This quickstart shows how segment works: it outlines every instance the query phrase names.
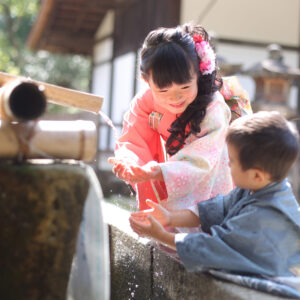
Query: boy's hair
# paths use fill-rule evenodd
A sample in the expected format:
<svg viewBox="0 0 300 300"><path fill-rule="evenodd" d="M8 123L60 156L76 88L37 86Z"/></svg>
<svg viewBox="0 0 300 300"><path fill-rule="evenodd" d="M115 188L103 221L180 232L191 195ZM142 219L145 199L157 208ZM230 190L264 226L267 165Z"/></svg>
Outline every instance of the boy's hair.
<svg viewBox="0 0 300 300"><path fill-rule="evenodd" d="M226 141L230 144L236 147L239 154L239 159L242 169L245 170L252 168L257 168L269 173L272 181L279 181L284 179L287 175L291 167L297 158L299 150L299 138L297 130L277 112L260 112L250 115L245 116L235 120L230 126L227 134Z"/></svg>

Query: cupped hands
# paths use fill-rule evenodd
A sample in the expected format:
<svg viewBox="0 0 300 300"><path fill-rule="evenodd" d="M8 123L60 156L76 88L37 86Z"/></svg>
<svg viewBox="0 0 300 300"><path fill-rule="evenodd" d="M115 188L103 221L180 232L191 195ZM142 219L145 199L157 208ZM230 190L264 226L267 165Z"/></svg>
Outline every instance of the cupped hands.
<svg viewBox="0 0 300 300"><path fill-rule="evenodd" d="M163 177L161 169L159 165L156 161L151 161L144 165L145 166L141 166L115 157L111 157L107 159L109 163L114 164L112 169L114 174L121 179L131 184L135 184L141 182L151 179L159 180L163 180Z"/></svg>
<svg viewBox="0 0 300 300"><path fill-rule="evenodd" d="M170 212L160 205L156 203L149 199L148 200L147 198L146 203L151 208L149 209L131 213L131 218L132 218L137 221L147 224L149 224L148 215L150 215L156 219L162 226L170 226L171 220L171 216Z"/></svg>

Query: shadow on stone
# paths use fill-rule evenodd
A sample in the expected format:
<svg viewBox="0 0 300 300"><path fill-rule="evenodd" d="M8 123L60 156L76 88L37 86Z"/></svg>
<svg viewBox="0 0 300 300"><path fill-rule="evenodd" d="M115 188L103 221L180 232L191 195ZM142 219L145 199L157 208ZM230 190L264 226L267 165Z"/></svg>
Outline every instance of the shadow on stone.
<svg viewBox="0 0 300 300"><path fill-rule="evenodd" d="M127 197L131 196L131 195L133 191L126 183L115 176L112 172L113 171L99 170L95 170L96 174L100 182L100 183L104 197L107 198L115 194L120 195Z"/></svg>

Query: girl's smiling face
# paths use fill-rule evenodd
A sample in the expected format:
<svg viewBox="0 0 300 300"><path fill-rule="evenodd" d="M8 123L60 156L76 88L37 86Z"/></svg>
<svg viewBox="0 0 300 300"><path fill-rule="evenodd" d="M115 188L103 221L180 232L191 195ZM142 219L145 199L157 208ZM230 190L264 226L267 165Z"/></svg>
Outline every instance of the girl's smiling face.
<svg viewBox="0 0 300 300"><path fill-rule="evenodd" d="M149 86L152 91L153 96L156 103L160 106L166 109L170 112L175 114L179 114L183 113L189 104L193 102L197 95L198 91L197 79L197 75L194 71L191 79L189 82L182 84L176 84L174 83L169 86L163 88L159 88L152 80L152 75L150 74L148 82Z"/></svg>

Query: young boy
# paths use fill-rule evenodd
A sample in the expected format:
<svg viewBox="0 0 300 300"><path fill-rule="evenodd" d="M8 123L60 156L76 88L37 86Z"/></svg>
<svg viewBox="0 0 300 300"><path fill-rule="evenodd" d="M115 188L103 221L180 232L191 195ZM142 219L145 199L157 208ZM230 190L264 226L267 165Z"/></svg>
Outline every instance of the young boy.
<svg viewBox="0 0 300 300"><path fill-rule="evenodd" d="M132 213L130 223L133 230L140 235L152 237L160 242L176 248L179 256L188 271L193 271L209 269L220 269L242 274L256 274L268 276L287 276L300 275L300 209L289 184L285 178L297 157L299 149L298 134L278 112L261 112L239 118L232 123L227 134L227 139L232 177L237 187L231 193L226 196L219 195L207 201L198 203L199 217L192 209L169 211L148 199L147 204L153 209ZM163 226L180 227L195 227L201 225L203 232L186 234L167 232Z"/></svg>

